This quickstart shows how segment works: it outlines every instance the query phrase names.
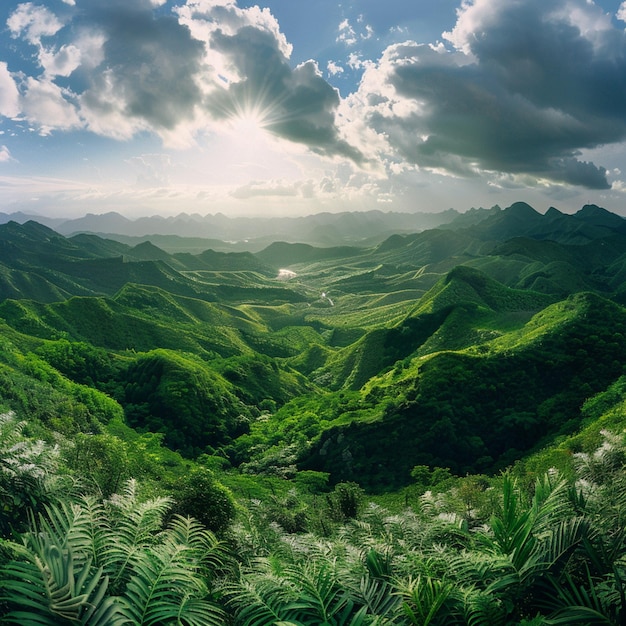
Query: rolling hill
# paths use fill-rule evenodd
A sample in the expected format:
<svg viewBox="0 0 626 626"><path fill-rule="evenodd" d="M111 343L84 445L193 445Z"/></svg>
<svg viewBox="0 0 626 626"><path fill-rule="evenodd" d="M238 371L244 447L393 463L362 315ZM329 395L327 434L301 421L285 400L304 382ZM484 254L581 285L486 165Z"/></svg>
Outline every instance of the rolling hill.
<svg viewBox="0 0 626 626"><path fill-rule="evenodd" d="M123 242L85 233L68 236L34 221L0 223L0 339L5 347L0 404L15 410L33 410L33 401L20 389L49 388L51 397L67 397L74 415L62 428L105 428L114 415L123 415L128 427L160 433L168 445L191 457L209 453L247 471L286 473L309 470L329 473L332 482L355 481L372 490L396 489L409 483L413 466L444 467L459 475L469 472L493 473L581 427L584 403L616 385L626 369L626 233L624 219L592 204L569 216L551 208L543 215L521 202L504 209L474 210L465 215L451 215L430 230L396 232L377 240L372 233L398 229L404 218L392 216L384 227L384 214L325 216L292 222L302 229L302 241L292 241L278 232L268 246L258 250L198 249L199 241L165 250L148 238ZM120 223L115 215L83 220L82 226ZM310 240L321 241L333 227L341 231L316 247ZM360 244L339 240L351 228Z"/></svg>

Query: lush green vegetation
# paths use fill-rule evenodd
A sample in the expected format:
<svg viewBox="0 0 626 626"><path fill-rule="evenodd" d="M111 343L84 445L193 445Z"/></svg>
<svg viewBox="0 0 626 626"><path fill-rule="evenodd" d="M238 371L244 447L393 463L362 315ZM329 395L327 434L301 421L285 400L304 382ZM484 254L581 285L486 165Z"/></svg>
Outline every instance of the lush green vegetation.
<svg viewBox="0 0 626 626"><path fill-rule="evenodd" d="M460 478L418 467L413 472L416 482L410 505L394 513L367 500L355 483L341 483L329 492L326 475L304 471L287 492L268 491L259 499L233 496L215 477L229 478L198 463L192 472L173 480L175 462L170 465L165 484L156 485L149 472L143 480L123 480L112 495L103 496L99 485L87 479L86 467L72 470L68 464L84 443L70 440L54 445L31 438L12 414L1 416L0 499L3 510L0 579L0 612L4 623L53 624L224 624L265 626L271 624L387 625L424 624L619 624L625 613L623 586L626 564L622 514L626 501L623 467L626 460L626 441L623 435L588 433L576 444L583 447L601 435L601 447L561 458L561 467L533 477L532 462L495 477L471 476ZM114 468L121 460L92 448L92 457ZM145 451L128 448L137 464ZM547 459L536 458L535 469Z"/></svg>
<svg viewBox="0 0 626 626"><path fill-rule="evenodd" d="M626 556L623 531L626 389L625 241L621 219L589 206L583 219L553 213L544 219L520 203L504 211L475 213L469 223L411 235L395 235L371 248L275 244L256 254L213 252L170 254L147 242L131 247L92 236L65 238L37 224L0 226L0 618L8 623L308 625L501 624L614 624L626 619L624 595Z"/></svg>

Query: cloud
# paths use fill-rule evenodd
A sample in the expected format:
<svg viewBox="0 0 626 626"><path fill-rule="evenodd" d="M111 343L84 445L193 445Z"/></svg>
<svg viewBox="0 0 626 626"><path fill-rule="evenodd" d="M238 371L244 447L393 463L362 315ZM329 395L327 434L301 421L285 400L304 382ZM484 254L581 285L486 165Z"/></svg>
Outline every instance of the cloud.
<svg viewBox="0 0 626 626"><path fill-rule="evenodd" d="M91 73L91 84L80 96L82 112L89 126L98 133L117 135L120 124L124 136L142 129L171 130L183 121L193 118L196 106L202 101L202 93L198 83L198 77L202 70L203 44L192 37L188 29L171 16L156 16L153 11L153 3L148 0L136 0L132 3L115 0L99 0L93 3L85 19L101 34L104 41L101 65Z"/></svg>
<svg viewBox="0 0 626 626"><path fill-rule="evenodd" d="M11 118L17 116L20 110L19 105L19 92L14 80L9 71L6 63L0 61L0 115Z"/></svg>
<svg viewBox="0 0 626 626"><path fill-rule="evenodd" d="M170 175L172 168L171 156L165 154L145 154L138 157L133 157L126 162L137 172L137 185L141 187L167 187L171 184Z"/></svg>
<svg viewBox="0 0 626 626"><path fill-rule="evenodd" d="M343 43L348 46L355 45L358 41L355 30L350 24L348 19L344 19L338 26L338 35L336 41Z"/></svg>
<svg viewBox="0 0 626 626"><path fill-rule="evenodd" d="M82 128L124 141L144 132L159 135L167 146L188 146L196 140L211 141L213 133L236 119L251 119L279 140L302 146L323 157L354 163L381 178L381 171L396 179L399 171L425 171L456 177L533 181L538 185L570 185L596 189L610 188L606 168L585 157L592 149L626 141L626 89L626 34L612 19L626 19L626 1L612 17L590 0L463 0L454 26L437 44L408 41L388 46L376 61L365 59L355 47L343 65L330 61L324 70L336 76L343 70L364 72L358 89L344 99L324 78L315 59L294 66L291 60L292 48L271 10L258 6L240 7L235 0L179 0L178 7L162 0L65 0L54 5L57 12L31 2L20 3L6 21L11 36L37 48L31 56L39 64L30 75L0 61L0 116L25 118L42 133ZM338 39L350 47L373 37L373 29L361 17L338 24ZM149 166L140 177L148 183L159 178Z"/></svg>
<svg viewBox="0 0 626 626"><path fill-rule="evenodd" d="M22 99L22 109L27 119L34 121L40 126L40 133L45 135L49 133L51 129L67 130L80 127L82 123L75 108L64 96L63 90L51 81L45 79L39 80L29 77L25 82L25 92Z"/></svg>
<svg viewBox="0 0 626 626"><path fill-rule="evenodd" d="M43 48L39 51L39 60L47 76L59 76L68 77L80 66L82 54L80 49L74 45L63 45L60 49L55 51Z"/></svg>
<svg viewBox="0 0 626 626"><path fill-rule="evenodd" d="M252 181L235 189L231 193L231 197L241 200L246 200L251 198L264 197L295 197L300 195L298 184L282 182L284 181L268 180L270 181Z"/></svg>
<svg viewBox="0 0 626 626"><path fill-rule="evenodd" d="M363 161L361 153L343 139L335 122L340 99L339 94L323 77L315 61L309 60L293 68L289 60L292 48L270 10L254 6L242 9L233 0L190 0L167 11L164 0L84 0L73 10L67 1L62 20L48 9L31 3L20 4L7 21L12 36L36 45L40 75L21 76L19 86L25 94L20 105L30 121L46 132L69 129L81 125L94 133L126 141L141 132L157 133L168 145L189 146L198 134L217 130L226 121L251 115L277 138L306 146L319 155ZM16 113L12 89L0 99L3 109ZM0 67L0 81L11 87L10 75Z"/></svg>
<svg viewBox="0 0 626 626"><path fill-rule="evenodd" d="M12 158L9 149L4 145L0 145L0 163L9 162Z"/></svg>
<svg viewBox="0 0 626 626"><path fill-rule="evenodd" d="M336 114L340 101L338 91L325 81L315 61L309 60L292 69L289 60L291 50L270 12L256 7L240 9L233 5L206 8L203 3L204 11L180 11L193 33L206 39L207 61L216 69L218 78L206 93L205 104L211 118L225 120L252 115L257 118L264 128L279 138L305 145L314 152L329 157L343 157L358 162L364 161L361 153L346 142L340 134L336 124Z"/></svg>
<svg viewBox="0 0 626 626"><path fill-rule="evenodd" d="M347 19L342 20L338 27L338 33L336 41L350 47L355 45L360 41L364 41L372 38L374 34L374 30L372 26L368 24L364 24L364 19L363 15L358 15L357 22L361 31L359 34Z"/></svg>
<svg viewBox="0 0 626 626"><path fill-rule="evenodd" d="M63 26L62 22L50 11L45 6L37 6L30 2L20 4L7 20L7 25L13 37L23 36L30 43L36 45L40 43L42 37L48 37L56 34Z"/></svg>
<svg viewBox="0 0 626 626"><path fill-rule="evenodd" d="M334 61L330 60L332 61L328 61L327 66L327 72L331 75L333 76L341 74L344 72L344 68L340 65Z"/></svg>
<svg viewBox="0 0 626 626"><path fill-rule="evenodd" d="M504 172L596 189L609 189L605 168L578 159L582 150L626 140L626 94L623 77L626 73L626 34L612 26L609 17L588 0L511 0L504 3L497 0L464 1L453 31L444 34L452 49L408 42L389 46L376 64L367 68L358 92L350 97L345 114L355 120L351 136L376 133L380 157L385 151L379 142L385 140L388 160L403 159L430 170L462 176L475 176Z"/></svg>

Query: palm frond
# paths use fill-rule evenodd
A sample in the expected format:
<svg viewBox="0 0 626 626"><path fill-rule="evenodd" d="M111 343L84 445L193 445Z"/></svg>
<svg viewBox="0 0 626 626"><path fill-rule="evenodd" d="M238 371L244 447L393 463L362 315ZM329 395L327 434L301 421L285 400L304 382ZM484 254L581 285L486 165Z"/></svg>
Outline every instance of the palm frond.
<svg viewBox="0 0 626 626"><path fill-rule="evenodd" d="M337 580L334 564L330 562L317 562L313 561L301 566L291 566L285 570L284 575L298 591L298 598L289 604L288 611L296 619L308 621L310 623L319 619L319 623L330 622L332 618L346 607L349 599L346 593Z"/></svg>
<svg viewBox="0 0 626 626"><path fill-rule="evenodd" d="M552 624L612 624L616 623L614 612L618 612L617 593L614 587L612 589L592 576L589 569L585 567L582 578L576 581L567 573L560 581L550 575L546 577L545 582L551 593L545 595L541 603L544 607L552 611L550 616L545 623Z"/></svg>

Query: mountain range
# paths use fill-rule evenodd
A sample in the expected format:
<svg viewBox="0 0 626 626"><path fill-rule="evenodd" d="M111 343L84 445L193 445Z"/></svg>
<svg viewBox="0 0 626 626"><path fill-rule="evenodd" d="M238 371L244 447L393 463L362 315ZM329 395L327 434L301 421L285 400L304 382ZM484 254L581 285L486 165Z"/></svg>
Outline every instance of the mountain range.
<svg viewBox="0 0 626 626"><path fill-rule="evenodd" d="M592 204L569 216L552 208L543 215L521 201L504 209L476 210L454 217L434 228L373 237L373 225L388 214L323 216L313 223L311 240L326 239L327 245L311 245L303 226L300 242L277 238L258 251L198 250L167 251L147 238L133 245L87 232L69 236L33 220L0 224L0 337L5 349L0 361L1 403L15 410L29 410L29 396L12 391L20 380L38 375L37 385L51 385L50 394L64 394L91 428L108 421L93 407L115 405L131 427L161 433L167 445L187 455L218 454L240 471L288 476L302 470L325 472L335 481L356 481L371 490L393 489L408 483L413 466L444 467L457 474L495 472L582 427L583 405L613 387L626 372L626 220ZM352 224L354 242L327 243L340 237L338 224ZM84 401L86 387L108 399Z"/></svg>
<svg viewBox="0 0 626 626"><path fill-rule="evenodd" d="M328 213L321 213L300 217L228 217L220 213L204 215L183 213L171 217L151 216L131 220L116 212L96 215L91 213L75 219L48 218L20 213L0 213L0 223L36 221L53 229L66 236L82 233L94 233L135 245L147 237L155 237L167 246L178 250L212 246L258 250L277 239L286 241L311 243L317 245L338 245L345 243L368 245L379 241L396 232L415 232L450 222L460 214L452 209L440 213L404 213L375 211Z"/></svg>

